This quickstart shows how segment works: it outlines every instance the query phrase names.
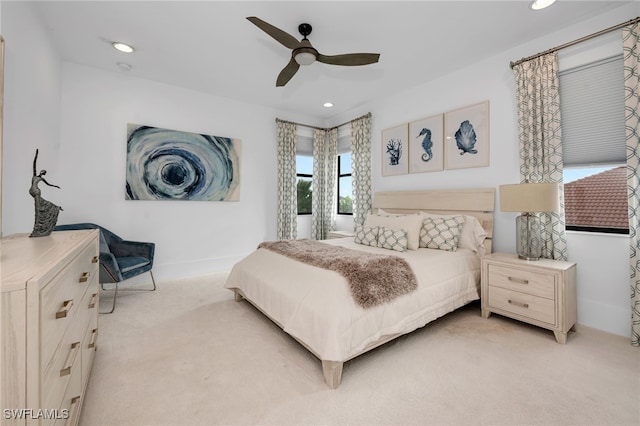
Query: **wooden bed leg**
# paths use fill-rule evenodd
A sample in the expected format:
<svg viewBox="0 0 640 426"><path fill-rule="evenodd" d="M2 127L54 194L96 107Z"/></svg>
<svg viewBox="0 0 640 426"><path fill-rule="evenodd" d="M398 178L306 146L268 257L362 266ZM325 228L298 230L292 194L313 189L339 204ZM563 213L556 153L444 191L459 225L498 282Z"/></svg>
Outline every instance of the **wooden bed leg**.
<svg viewBox="0 0 640 426"><path fill-rule="evenodd" d="M237 302L241 302L244 298L240 292L236 290L235 292L234 290L234 300Z"/></svg>
<svg viewBox="0 0 640 426"><path fill-rule="evenodd" d="M322 365L324 378L327 385L332 389L336 389L340 385L343 367L343 362L322 360Z"/></svg>

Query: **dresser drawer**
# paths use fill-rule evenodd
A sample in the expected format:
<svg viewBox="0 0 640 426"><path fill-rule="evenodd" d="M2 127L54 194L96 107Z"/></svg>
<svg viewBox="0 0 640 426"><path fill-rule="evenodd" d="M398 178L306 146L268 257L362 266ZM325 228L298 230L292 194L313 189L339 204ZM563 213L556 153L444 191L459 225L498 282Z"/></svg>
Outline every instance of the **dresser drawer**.
<svg viewBox="0 0 640 426"><path fill-rule="evenodd" d="M505 289L528 293L528 294L549 299L555 299L555 278L553 274L537 273L532 273L531 271L494 264L488 264L488 285L501 287Z"/></svg>
<svg viewBox="0 0 640 426"><path fill-rule="evenodd" d="M52 408L57 408L61 406L63 402L63 398L69 386L77 382L82 380L82 369L81 365L82 349L82 339L84 335L84 328L81 329L79 325L74 325L74 327L66 333L63 340L53 355L49 362L44 365L42 377L41 390L41 403L43 407Z"/></svg>
<svg viewBox="0 0 640 426"><path fill-rule="evenodd" d="M41 351L42 362L47 362L69 326L74 322L73 317L80 307L81 301L89 285L98 278L97 262L92 264L93 259L97 256L96 248L91 244L57 275L40 293L40 324L42 340L41 345Z"/></svg>
<svg viewBox="0 0 640 426"><path fill-rule="evenodd" d="M78 424L82 394L82 382L78 379L71 382L64 396L60 410L60 414L53 425L57 426L70 426Z"/></svg>
<svg viewBox="0 0 640 426"><path fill-rule="evenodd" d="M504 311L509 312L528 318L544 322L550 325L555 325L556 321L555 306L555 301L548 299L514 291L498 287L489 286L488 291L488 303L490 308L496 308Z"/></svg>

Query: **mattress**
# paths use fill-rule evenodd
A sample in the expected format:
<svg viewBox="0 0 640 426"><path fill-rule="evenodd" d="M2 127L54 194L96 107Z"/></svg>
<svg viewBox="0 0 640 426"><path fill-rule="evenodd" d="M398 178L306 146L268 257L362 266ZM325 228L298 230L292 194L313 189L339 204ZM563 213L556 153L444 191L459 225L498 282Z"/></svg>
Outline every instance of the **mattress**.
<svg viewBox="0 0 640 426"><path fill-rule="evenodd" d="M417 279L417 289L384 304L365 309L356 304L350 292L348 282L339 273L311 266L265 249L258 249L235 265L226 280L225 287L232 290L239 289L244 296L288 333L299 341L322 360L344 362L365 351L387 337L408 333L474 300L479 299L480 259L476 253L467 249L459 249L455 252L423 248L404 252L398 252L357 244L350 238L324 240L323 242L372 253L401 256L409 263Z"/></svg>

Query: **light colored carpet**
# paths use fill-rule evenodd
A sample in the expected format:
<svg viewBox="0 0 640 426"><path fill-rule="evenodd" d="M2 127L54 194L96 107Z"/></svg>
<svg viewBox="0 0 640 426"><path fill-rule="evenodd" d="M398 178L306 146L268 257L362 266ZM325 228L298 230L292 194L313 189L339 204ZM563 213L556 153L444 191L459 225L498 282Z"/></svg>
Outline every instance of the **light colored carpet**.
<svg viewBox="0 0 640 426"><path fill-rule="evenodd" d="M640 351L630 346L628 339L583 327L569 334L567 345L556 344L552 332L495 315L483 320L478 303L472 304L345 364L341 387L333 391L324 384L320 361L245 301L237 303L223 285L226 273L160 283L156 292L120 292L115 313L99 317L99 340L80 425L209 425L232 424L469 425L551 424L556 425L640 425ZM109 305L110 296L102 295L103 310Z"/></svg>

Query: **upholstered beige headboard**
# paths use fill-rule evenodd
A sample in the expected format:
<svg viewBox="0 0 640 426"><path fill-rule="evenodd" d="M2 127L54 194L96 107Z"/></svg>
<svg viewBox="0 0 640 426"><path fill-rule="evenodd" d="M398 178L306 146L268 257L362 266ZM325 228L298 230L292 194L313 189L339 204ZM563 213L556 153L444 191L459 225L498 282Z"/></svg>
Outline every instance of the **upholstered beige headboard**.
<svg viewBox="0 0 640 426"><path fill-rule="evenodd" d="M487 238L485 242L486 253L491 253L495 204L495 188L480 188L478 189L425 190L376 192L374 195L373 206L374 211L380 209L394 213L415 213L422 211L438 214L462 214L474 216L478 219L487 233Z"/></svg>

